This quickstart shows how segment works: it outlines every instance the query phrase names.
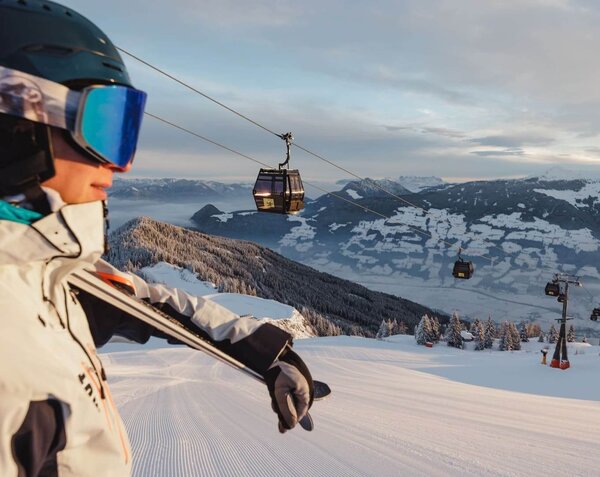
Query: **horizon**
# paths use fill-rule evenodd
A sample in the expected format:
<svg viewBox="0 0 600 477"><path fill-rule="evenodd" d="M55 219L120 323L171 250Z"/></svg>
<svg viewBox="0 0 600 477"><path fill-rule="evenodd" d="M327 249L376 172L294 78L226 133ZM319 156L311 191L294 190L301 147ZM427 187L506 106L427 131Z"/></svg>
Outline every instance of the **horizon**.
<svg viewBox="0 0 600 477"><path fill-rule="evenodd" d="M574 170L570 171L563 167L555 166L534 175L513 175L490 177L443 177L431 175L402 175L395 177L375 177L367 176L362 179L385 180L397 181L402 178L437 178L448 184L458 184L471 182L505 180L522 180L534 177L543 177L555 174L561 174L561 178L552 178L552 180L573 179L596 180L600 179L600 169L595 175L589 174L581 170ZM114 176L114 180L164 180L168 179L179 180L195 180L209 182L219 182L225 184L241 184L254 183L255 178L241 177L200 177L180 176L173 175L167 176L160 176L138 175L130 172L125 175L118 173ZM329 181L316 180L316 182L321 184L336 185L342 185L348 182L357 181L358 179L345 177L347 178L340 178ZM312 182L315 181L315 178L306 178Z"/></svg>

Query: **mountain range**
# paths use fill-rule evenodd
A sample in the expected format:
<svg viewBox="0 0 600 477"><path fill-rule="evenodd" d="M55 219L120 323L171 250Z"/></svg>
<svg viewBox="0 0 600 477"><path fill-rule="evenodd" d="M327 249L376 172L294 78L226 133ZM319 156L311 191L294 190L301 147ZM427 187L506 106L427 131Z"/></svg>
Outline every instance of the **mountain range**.
<svg viewBox="0 0 600 477"><path fill-rule="evenodd" d="M561 306L543 295L544 284L558 271L579 275L586 289L571 292L569 307L578 327L590 334L597 333L588 320L591 308L598 305L595 295L600 289L600 275L597 264L600 259L600 181L585 179L561 179L532 177L527 179L479 181L457 184L438 183L412 194L403 184L372 180L351 181L333 195L324 195L308 203L300 214L293 216L262 214L252 210L224 213L209 204L193 214L192 221L201 232L239 239L250 240L277 251L285 256L324 271L449 312L456 311L466 316L484 318L491 314L495 320L537 320L548 322L560 316ZM468 281L453 279L451 270L461 251L463 259L474 261L475 277Z"/></svg>

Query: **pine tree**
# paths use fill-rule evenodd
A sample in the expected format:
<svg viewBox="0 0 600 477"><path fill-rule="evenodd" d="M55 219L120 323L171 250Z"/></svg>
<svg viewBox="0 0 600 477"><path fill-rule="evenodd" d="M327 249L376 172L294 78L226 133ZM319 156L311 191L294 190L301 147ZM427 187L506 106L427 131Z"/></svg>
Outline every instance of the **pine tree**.
<svg viewBox="0 0 600 477"><path fill-rule="evenodd" d="M404 321L401 320L398 326L398 334L403 335L409 334L408 333L408 328Z"/></svg>
<svg viewBox="0 0 600 477"><path fill-rule="evenodd" d="M497 332L495 325L490 316L485 324L484 331L484 346L486 349L490 349L493 347L494 339L496 338Z"/></svg>
<svg viewBox="0 0 600 477"><path fill-rule="evenodd" d="M484 326L482 322L476 319L474 323L474 330L472 331L474 338L476 342L475 350L481 350L485 349L485 337Z"/></svg>
<svg viewBox="0 0 600 477"><path fill-rule="evenodd" d="M499 348L497 348L501 351L509 351L513 349L513 338L508 321L504 321L501 326L500 333Z"/></svg>
<svg viewBox="0 0 600 477"><path fill-rule="evenodd" d="M514 322L510 321L512 322L509 322L509 331L511 335L512 346L511 350L520 350L521 348L521 344L522 340L521 335Z"/></svg>
<svg viewBox="0 0 600 477"><path fill-rule="evenodd" d="M539 334L538 342L543 343L545 341L545 337L543 332L541 330Z"/></svg>
<svg viewBox="0 0 600 477"><path fill-rule="evenodd" d="M541 326L537 323L529 323L527 326L527 335L529 338L538 337L541 331Z"/></svg>
<svg viewBox="0 0 600 477"><path fill-rule="evenodd" d="M450 346L462 349L463 343L461 334L462 328L462 323L460 322L458 314L454 312L446 331L446 340L449 346Z"/></svg>
<svg viewBox="0 0 600 477"><path fill-rule="evenodd" d="M548 342L549 344L553 344L557 342L558 336L558 332L555 326L553 322L548 332Z"/></svg>
<svg viewBox="0 0 600 477"><path fill-rule="evenodd" d="M529 342L527 325L525 322L521 322L519 333L520 335L520 341L523 342Z"/></svg>
<svg viewBox="0 0 600 477"><path fill-rule="evenodd" d="M569 330L568 328L567 337L566 335L567 342L575 342L576 340L576 334L573 325L570 325Z"/></svg>
<svg viewBox="0 0 600 477"><path fill-rule="evenodd" d="M390 335L395 335L400 334L399 331L399 326L398 322L396 318L394 318L394 319L391 323L391 328Z"/></svg>
<svg viewBox="0 0 600 477"><path fill-rule="evenodd" d="M432 336L432 331L431 320L427 314L422 316L422 317L416 328L415 333L415 339L418 344L423 345L430 340L431 334Z"/></svg>
<svg viewBox="0 0 600 477"><path fill-rule="evenodd" d="M376 335L376 339L381 340L384 338L389 336L389 327L388 323L389 322L384 319L383 319Z"/></svg>
<svg viewBox="0 0 600 477"><path fill-rule="evenodd" d="M430 341L435 342L439 342L441 334L441 326L438 317L435 317L435 316L430 319L432 332L431 331Z"/></svg>

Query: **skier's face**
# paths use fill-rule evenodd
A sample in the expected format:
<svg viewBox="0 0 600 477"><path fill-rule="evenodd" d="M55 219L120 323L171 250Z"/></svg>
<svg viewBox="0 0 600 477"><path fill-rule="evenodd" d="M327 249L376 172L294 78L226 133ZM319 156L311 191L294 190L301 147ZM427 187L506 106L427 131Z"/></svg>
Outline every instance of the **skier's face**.
<svg viewBox="0 0 600 477"><path fill-rule="evenodd" d="M54 157L55 171L55 176L41 184L59 192L63 200L69 204L75 204L107 199L107 190L112 184L112 176L115 171L126 172L114 168L107 164L102 164L90 159L83 153L75 149L64 139L63 134L60 130L52 128L51 137Z"/></svg>

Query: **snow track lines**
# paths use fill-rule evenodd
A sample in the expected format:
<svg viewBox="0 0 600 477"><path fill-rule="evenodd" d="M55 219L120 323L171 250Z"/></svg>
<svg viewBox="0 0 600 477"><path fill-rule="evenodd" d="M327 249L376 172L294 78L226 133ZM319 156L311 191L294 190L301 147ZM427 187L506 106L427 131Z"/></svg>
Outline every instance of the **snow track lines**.
<svg viewBox="0 0 600 477"><path fill-rule="evenodd" d="M573 380L576 376L540 367L537 354L499 353L482 355L441 346L429 350L415 345L411 336L399 344L351 337L299 340L296 346L316 377L330 383L333 393L329 399L315 404L311 411L316 429L310 433L298 429L280 436L264 387L192 350L178 348L111 354L106 361L114 396L122 413L132 443L135 477L211 476L262 477L279 475L294 476L523 476L562 475L595 476L600 465L598 452L600 403L589 399L570 399L529 394L512 389L497 389L459 382L464 377L483 375L487 370L502 371L492 361L503 363L505 374L510 367L534 380L547 373ZM581 357L580 369L588 364L600 367L597 354ZM524 365L534 359L529 369Z"/></svg>

